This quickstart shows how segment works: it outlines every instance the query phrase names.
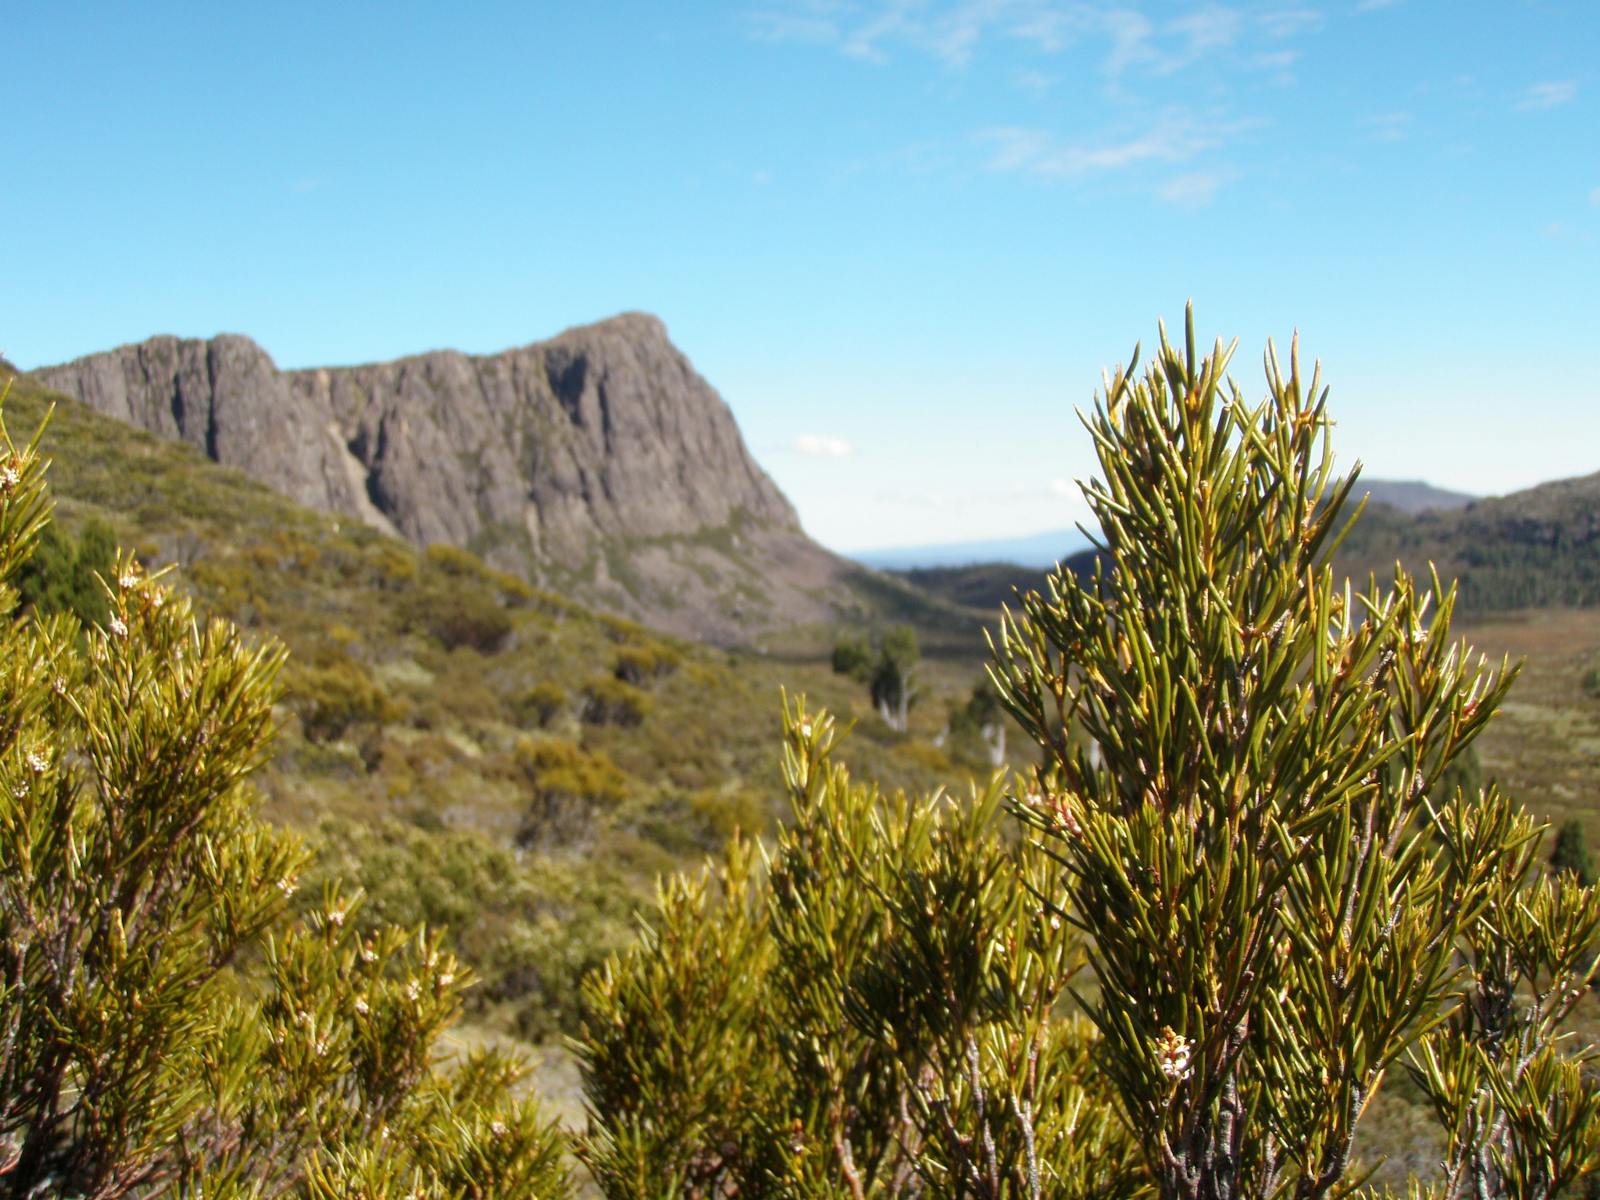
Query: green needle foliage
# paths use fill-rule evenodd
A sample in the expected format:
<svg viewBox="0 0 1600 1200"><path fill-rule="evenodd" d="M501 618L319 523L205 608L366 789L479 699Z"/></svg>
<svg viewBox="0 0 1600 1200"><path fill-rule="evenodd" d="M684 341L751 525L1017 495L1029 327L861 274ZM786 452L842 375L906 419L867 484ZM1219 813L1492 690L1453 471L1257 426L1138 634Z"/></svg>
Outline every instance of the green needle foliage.
<svg viewBox="0 0 1600 1200"><path fill-rule="evenodd" d="M427 931L386 928L362 937L351 918L357 901L331 888L308 919L294 922L285 909L307 857L296 841L255 819L245 780L268 749L281 653L273 644L251 648L230 625L199 622L188 603L123 556L103 584L105 624L86 629L74 615L17 614L17 588L0 582L0 589L0 944L0 1195L252 1197L564 1195L567 1185L556 1137L514 1088L522 1069L497 1055L476 1055L452 1072L437 1066L430 1047L458 1012L468 976ZM49 508L37 439L18 449L0 427L0 580L14 580L45 529Z"/></svg>
<svg viewBox="0 0 1600 1200"><path fill-rule="evenodd" d="M1499 706L1514 672L1490 669L1449 636L1454 593L1397 572L1389 588L1339 589L1327 561L1342 535L1339 515L1355 478L1333 475L1324 389L1301 375L1296 351L1285 374L1268 346L1266 399L1251 404L1225 375L1232 349L1197 356L1191 314L1182 348L1162 337L1157 363L1135 379L1136 361L1115 374L1088 420L1103 475L1085 487L1110 566L1083 581L1059 572L1002 624L993 673L1005 704L1045 754L1035 790L1016 809L1057 868L1050 901L1083 930L1096 983L1087 1008L1100 1034L1097 1058L1162 1196L1189 1200L1348 1194L1357 1124L1388 1069L1422 1039L1422 1071L1453 1139L1451 1196L1544 1196L1594 1166L1593 1090L1550 1043L1577 978L1585 978L1595 925L1593 892L1574 884L1528 889L1536 831L1494 788L1471 796L1438 784Z"/></svg>
<svg viewBox="0 0 1600 1200"><path fill-rule="evenodd" d="M961 805L942 797L884 797L833 761L834 721L797 703L786 707L784 771L794 820L767 856L737 840L717 870L665 884L656 916L638 946L589 981L580 1050L591 1123L580 1152L607 1196L978 1197L1132 1197L1145 1191L1134 1147L1085 1065L1096 1036L1087 1023L1062 1016L1065 986L1081 961L1072 931L1039 907L1033 890L1046 884L1050 861L1029 845L1002 837L1003 797L999 781Z"/></svg>

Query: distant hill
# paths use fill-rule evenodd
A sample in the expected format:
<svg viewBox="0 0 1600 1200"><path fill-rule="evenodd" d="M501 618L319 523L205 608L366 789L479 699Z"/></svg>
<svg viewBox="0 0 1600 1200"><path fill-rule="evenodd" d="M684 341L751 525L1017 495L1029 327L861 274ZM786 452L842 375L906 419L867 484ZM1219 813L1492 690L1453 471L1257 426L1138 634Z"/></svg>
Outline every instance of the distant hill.
<svg viewBox="0 0 1600 1200"><path fill-rule="evenodd" d="M1475 499L1419 483L1376 480L1359 482L1354 494L1371 493L1369 503L1336 560L1336 568L1359 581L1375 573L1381 580L1390 575L1397 560L1416 573L1435 563L1443 580L1459 579L1463 609L1487 612L1519 608L1600 606L1600 475L1549 483L1498 498ZM1013 600L1015 589L1039 588L1043 573L1014 564L988 563L956 568L933 568L899 572L907 581L951 602L991 611ZM1091 571L1097 554L1089 548L1066 558L1062 565L1080 573Z"/></svg>
<svg viewBox="0 0 1600 1200"><path fill-rule="evenodd" d="M206 341L159 337L32 373L40 384L76 398L103 414L191 445L216 462L235 467L303 505L345 515L419 546L442 544L464 548L528 581L685 636L722 643L746 642L767 630L830 620L860 601L848 581L860 570L806 537L789 502L749 455L728 406L672 343L658 318L631 312L499 354L476 357L444 350L368 366L280 371L262 348L243 336L223 335Z"/></svg>
<svg viewBox="0 0 1600 1200"><path fill-rule="evenodd" d="M1464 507L1479 498L1469 494L1442 489L1422 481L1370 480L1363 479L1356 488L1356 494L1368 493L1370 505L1381 504L1412 515L1428 511L1445 511Z"/></svg>
<svg viewBox="0 0 1600 1200"><path fill-rule="evenodd" d="M1071 528L1052 530L1027 536L885 548L853 552L850 558L876 569L909 572L921 568L965 567L986 564L1012 564L1023 567L1046 568L1086 547L1088 543L1081 530Z"/></svg>
<svg viewBox="0 0 1600 1200"><path fill-rule="evenodd" d="M1478 500L1456 508L1407 514L1383 505L1370 505L1340 552L1339 566L1355 577L1390 574L1397 559L1416 572L1433 562L1444 579L1459 578L1463 607L1484 611L1531 607L1600 605L1600 472L1589 476L1552 482L1501 497Z"/></svg>

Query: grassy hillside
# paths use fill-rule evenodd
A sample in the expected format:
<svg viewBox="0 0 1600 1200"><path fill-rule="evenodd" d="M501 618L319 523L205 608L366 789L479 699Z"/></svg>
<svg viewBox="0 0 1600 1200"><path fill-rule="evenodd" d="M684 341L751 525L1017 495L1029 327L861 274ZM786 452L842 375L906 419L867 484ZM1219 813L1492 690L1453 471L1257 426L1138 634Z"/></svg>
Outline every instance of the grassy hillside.
<svg viewBox="0 0 1600 1200"><path fill-rule="evenodd" d="M633 912L660 873L697 860L736 829L764 831L776 813L779 687L801 690L860 723L849 747L854 766L894 788L958 784L985 767L977 747L935 747L949 707L971 689L979 647L975 624L903 584L879 583L886 605L862 610L863 619L916 617L949 647L967 639L966 653L928 664L909 735L892 733L872 711L863 689L828 668L829 631L815 630L770 653L718 651L666 638L629 622L591 612L490 568L465 551L438 547L421 552L360 525L303 509L185 447L140 433L18 379L4 410L14 438L30 435L53 400L58 407L45 435L62 552L69 560L100 526L154 569L169 565L206 610L289 647L275 757L258 778L268 816L305 831L321 847L319 874L353 878L368 888L370 918L448 923L464 955L484 977L478 1019L484 1026L538 1039L559 1030L570 1013L578 975L633 932ZM315 898L320 880L304 880L300 896Z"/></svg>

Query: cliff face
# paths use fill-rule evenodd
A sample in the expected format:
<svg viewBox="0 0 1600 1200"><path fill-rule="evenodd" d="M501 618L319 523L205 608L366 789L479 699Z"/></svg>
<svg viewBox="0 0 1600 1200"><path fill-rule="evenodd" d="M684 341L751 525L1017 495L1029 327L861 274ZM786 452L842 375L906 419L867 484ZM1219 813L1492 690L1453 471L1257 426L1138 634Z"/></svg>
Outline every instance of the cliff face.
<svg viewBox="0 0 1600 1200"><path fill-rule="evenodd" d="M844 596L836 589L850 568L804 536L792 507L747 453L730 410L649 315L628 314L517 349L478 358L447 350L377 365L282 372L254 342L231 334L204 341L162 337L34 372L36 380L105 413L193 446L307 505L353 516L418 544L445 543L471 548L505 569L677 632L718 641L741 641L768 626L828 618Z"/></svg>

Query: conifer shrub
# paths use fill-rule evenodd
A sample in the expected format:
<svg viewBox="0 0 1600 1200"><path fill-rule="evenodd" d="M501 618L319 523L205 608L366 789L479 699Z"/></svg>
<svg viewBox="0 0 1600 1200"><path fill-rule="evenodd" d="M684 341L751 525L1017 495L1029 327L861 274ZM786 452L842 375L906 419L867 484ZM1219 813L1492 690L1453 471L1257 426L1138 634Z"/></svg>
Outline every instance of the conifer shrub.
<svg viewBox="0 0 1600 1200"><path fill-rule="evenodd" d="M459 1010L470 976L430 931L389 926L358 932L359 897L330 886L302 918L287 910L307 857L297 840L258 821L246 780L269 746L280 650L247 644L229 624L200 621L188 602L122 556L105 579L106 622L87 629L72 615L16 617L15 575L35 545L49 513L37 440L19 449L0 428L0 606L12 619L0 625L0 741L0 1191L9 1196L442 1197L565 1194L568 1185L558 1138L519 1091L520 1065L497 1053L474 1054L455 1071L440 1068L432 1047Z"/></svg>
<svg viewBox="0 0 1600 1200"><path fill-rule="evenodd" d="M708 874L668 882L641 943L589 982L581 1053L591 1118L579 1151L607 1196L1160 1197L1164 1200L1304 1200L1361 1193L1359 1125L1386 1079L1403 1074L1437 1121L1445 1150L1437 1173L1408 1193L1440 1200L1571 1195L1600 1169L1600 1104L1589 1046L1560 1036L1595 969L1600 900L1592 886L1539 870L1539 827L1469 765L1470 746L1501 704L1516 672L1476 657L1450 634L1456 591L1406 574L1337 588L1329 560L1354 517L1344 510L1356 476L1334 473L1320 372L1302 377L1296 346L1285 373L1268 344L1265 397L1249 401L1227 375L1231 348L1197 354L1191 317L1181 347L1162 337L1154 365L1117 370L1086 420L1101 470L1083 489L1102 537L1100 566L1080 577L1060 570L1004 618L992 651L995 695L1039 753L1039 767L1006 787L1004 777L964 802L877 796L834 763L831 718L786 706L784 770L793 818L765 856L738 842Z"/></svg>

